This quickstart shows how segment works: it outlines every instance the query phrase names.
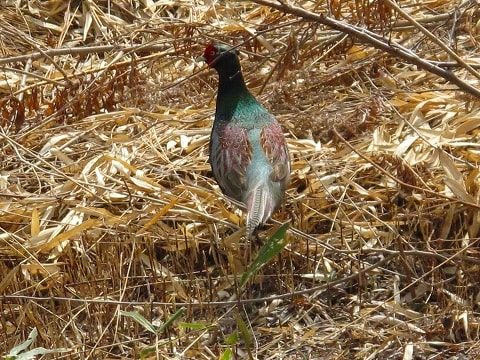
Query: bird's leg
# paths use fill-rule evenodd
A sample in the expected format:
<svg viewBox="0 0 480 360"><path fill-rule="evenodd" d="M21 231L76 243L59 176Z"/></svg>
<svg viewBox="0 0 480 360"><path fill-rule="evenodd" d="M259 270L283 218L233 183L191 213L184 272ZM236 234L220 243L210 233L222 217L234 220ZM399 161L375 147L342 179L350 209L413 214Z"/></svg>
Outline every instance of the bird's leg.
<svg viewBox="0 0 480 360"><path fill-rule="evenodd" d="M253 233L252 235L252 239L254 239L255 243L255 245L260 246L262 245L262 241L259 235L259 228L256 228Z"/></svg>
<svg viewBox="0 0 480 360"><path fill-rule="evenodd" d="M248 264L251 257L252 251L252 244L250 240L253 236L253 234L247 235L249 234L246 234L245 239L245 244L244 259L243 263L246 264Z"/></svg>

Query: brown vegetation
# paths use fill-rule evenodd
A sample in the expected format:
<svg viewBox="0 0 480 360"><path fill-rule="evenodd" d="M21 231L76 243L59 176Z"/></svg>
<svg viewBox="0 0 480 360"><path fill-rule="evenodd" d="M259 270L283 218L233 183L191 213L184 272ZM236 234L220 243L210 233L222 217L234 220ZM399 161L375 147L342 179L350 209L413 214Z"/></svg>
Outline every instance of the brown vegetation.
<svg viewBox="0 0 480 360"><path fill-rule="evenodd" d="M440 359L456 356L474 360L480 356L480 251L479 99L474 95L479 86L480 9L475 1L401 1L401 10L388 0L296 2L291 4L354 29L364 29L385 40L393 51L387 53L368 41L301 16L288 5L281 11L267 6L268 1L248 2L173 1L7 0L0 5L0 326L0 356L24 341L35 326L39 335L30 348L67 349L54 358L90 359L109 358L145 358L372 359ZM209 134L215 103L217 74L194 60L212 40L240 46L244 72L250 89L282 123L289 140L293 170L284 206L258 235L264 243L284 221L291 221L288 246L241 290L237 280L254 259L261 244L244 242L244 214L218 190L207 163ZM428 64L450 72L447 78L420 67L394 50L400 45ZM186 310L155 334L131 317L140 314L156 327L167 323L178 309Z"/></svg>

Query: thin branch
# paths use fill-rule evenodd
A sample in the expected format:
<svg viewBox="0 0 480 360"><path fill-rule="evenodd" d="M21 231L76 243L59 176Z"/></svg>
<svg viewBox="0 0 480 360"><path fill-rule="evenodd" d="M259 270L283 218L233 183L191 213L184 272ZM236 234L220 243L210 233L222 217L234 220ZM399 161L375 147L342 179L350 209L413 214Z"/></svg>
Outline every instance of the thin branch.
<svg viewBox="0 0 480 360"><path fill-rule="evenodd" d="M385 0L389 6L401 15L417 29L421 32L430 40L435 43L446 52L449 56L453 58L464 68L477 78L480 79L480 74L451 49L441 41L433 34L429 31L412 17L400 8L397 4L390 0Z"/></svg>
<svg viewBox="0 0 480 360"><path fill-rule="evenodd" d="M317 14L282 1L262 0L253 0L256 4L267 6L278 10L282 12L297 16L309 21L320 23L347 34L358 39L363 42L371 45L376 48L393 55L443 78L453 84L457 85L459 89L475 97L480 98L480 90L459 78L451 72L442 68L435 64L418 56L411 50L406 48L390 39L387 39L369 30L339 21L322 14Z"/></svg>
<svg viewBox="0 0 480 360"><path fill-rule="evenodd" d="M30 60L35 60L44 57L52 57L66 55L84 55L94 53L101 53L115 51L122 51L128 53L142 51L163 51L168 48L168 44L157 44L152 44L131 46L109 45L94 46L70 48L60 48L38 51L30 54L22 55L0 59L0 65L8 64L16 62L20 62Z"/></svg>

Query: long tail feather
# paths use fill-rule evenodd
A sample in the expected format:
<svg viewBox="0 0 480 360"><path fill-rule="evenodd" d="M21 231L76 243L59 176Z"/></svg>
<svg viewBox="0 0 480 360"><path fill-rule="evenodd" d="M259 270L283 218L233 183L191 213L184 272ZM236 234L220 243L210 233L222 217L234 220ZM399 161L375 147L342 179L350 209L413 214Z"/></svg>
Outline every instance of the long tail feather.
<svg viewBox="0 0 480 360"><path fill-rule="evenodd" d="M273 204L270 192L267 184L262 184L257 187L251 192L247 201L247 215L246 236L249 237L254 231L257 227L267 221L271 215L273 211Z"/></svg>

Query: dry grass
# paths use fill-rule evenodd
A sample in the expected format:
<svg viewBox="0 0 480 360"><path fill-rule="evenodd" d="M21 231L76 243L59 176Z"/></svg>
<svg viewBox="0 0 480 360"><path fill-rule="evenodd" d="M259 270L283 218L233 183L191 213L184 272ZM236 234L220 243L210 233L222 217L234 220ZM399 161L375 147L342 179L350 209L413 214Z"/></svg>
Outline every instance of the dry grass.
<svg viewBox="0 0 480 360"><path fill-rule="evenodd" d="M459 91L441 78L323 26L249 2L75 1L21 1L4 1L0 7L0 147L0 349L2 353L25 341L34 326L40 333L32 347L69 350L49 357L78 359L139 358L141 350L154 345L147 358L193 358L324 359L411 359L476 358L480 357L479 161L480 111L478 99ZM241 46L243 68L251 90L278 117L287 134L294 169L283 209L259 236L266 240L284 221L291 220L288 247L241 291L236 280L258 252L259 244L245 244L242 212L221 194L208 169L208 143L217 81L216 74L194 60L212 39ZM480 13L475 2L402 2L402 9L435 35L434 42L382 1L364 2L316 2L297 2L306 9L365 27L412 50L425 60L452 61L438 43L450 46L467 64L479 65ZM119 311L137 312L157 326L169 320L179 308L186 308L182 316L156 335ZM462 65L451 70L467 83L479 88L479 79Z"/></svg>

